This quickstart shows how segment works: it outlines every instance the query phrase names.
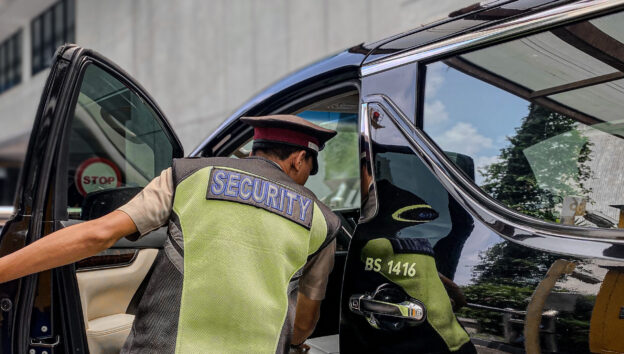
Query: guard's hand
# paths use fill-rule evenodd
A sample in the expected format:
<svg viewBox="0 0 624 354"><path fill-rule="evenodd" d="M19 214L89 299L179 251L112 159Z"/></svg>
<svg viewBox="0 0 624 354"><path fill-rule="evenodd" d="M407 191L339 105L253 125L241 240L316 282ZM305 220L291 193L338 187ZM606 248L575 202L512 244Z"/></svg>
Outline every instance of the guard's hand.
<svg viewBox="0 0 624 354"><path fill-rule="evenodd" d="M439 272L439 276L444 286L451 301L453 311L456 311L463 307L467 305L467 302L464 295L458 285L451 280L440 273Z"/></svg>

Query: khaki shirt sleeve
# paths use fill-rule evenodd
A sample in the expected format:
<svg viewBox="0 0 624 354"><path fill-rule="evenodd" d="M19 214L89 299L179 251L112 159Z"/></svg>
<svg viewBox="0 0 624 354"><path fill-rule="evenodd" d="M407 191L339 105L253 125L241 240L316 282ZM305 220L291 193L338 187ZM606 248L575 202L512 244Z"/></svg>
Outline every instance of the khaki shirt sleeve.
<svg viewBox="0 0 624 354"><path fill-rule="evenodd" d="M134 198L124 205L117 209L122 211L129 215L135 224L141 237L165 224L168 220L171 212L173 201L173 182L171 168L168 168L161 173L161 175L155 178L138 194ZM139 238L135 235L127 237L133 241Z"/></svg>
<svg viewBox="0 0 624 354"><path fill-rule="evenodd" d="M324 300L329 275L333 269L336 246L336 240L334 240L305 264L302 275L299 281L299 291L307 297L313 300Z"/></svg>

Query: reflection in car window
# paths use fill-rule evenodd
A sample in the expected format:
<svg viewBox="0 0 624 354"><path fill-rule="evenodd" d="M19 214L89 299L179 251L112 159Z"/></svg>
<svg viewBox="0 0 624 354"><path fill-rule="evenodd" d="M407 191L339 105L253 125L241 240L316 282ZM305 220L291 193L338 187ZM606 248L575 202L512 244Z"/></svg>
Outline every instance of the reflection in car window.
<svg viewBox="0 0 624 354"><path fill-rule="evenodd" d="M475 162L475 183L490 195L512 209L546 221L592 227L614 228L618 226L624 206L624 186L620 171L624 168L624 162L618 158L624 150L624 131L622 127L624 107L624 68L603 51L602 43L623 48L624 23L621 13L584 22L451 58L427 66L424 114L424 129L445 152L454 152L470 156Z"/></svg>
<svg viewBox="0 0 624 354"><path fill-rule="evenodd" d="M173 147L158 122L156 113L137 95L121 82L105 71L94 65L89 65L85 72L72 122L69 143L68 190L68 207L80 208L85 197L91 193L118 187L143 187L163 170L171 165Z"/></svg>

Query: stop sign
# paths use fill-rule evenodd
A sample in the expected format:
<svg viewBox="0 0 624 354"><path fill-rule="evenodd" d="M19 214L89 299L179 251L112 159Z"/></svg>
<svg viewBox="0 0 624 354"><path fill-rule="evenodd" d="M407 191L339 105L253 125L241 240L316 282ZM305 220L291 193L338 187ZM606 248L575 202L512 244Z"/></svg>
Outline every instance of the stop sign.
<svg viewBox="0 0 624 354"><path fill-rule="evenodd" d="M84 196L88 193L92 192L121 186L121 173L118 167L111 161L107 159L98 157L94 157L83 161L78 167L75 176L75 183L79 192Z"/></svg>

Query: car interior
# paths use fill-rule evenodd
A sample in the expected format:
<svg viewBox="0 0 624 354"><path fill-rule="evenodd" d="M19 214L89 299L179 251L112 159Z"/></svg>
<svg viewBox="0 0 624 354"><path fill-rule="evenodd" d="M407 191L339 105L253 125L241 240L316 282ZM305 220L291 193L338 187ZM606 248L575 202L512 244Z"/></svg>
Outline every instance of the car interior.
<svg viewBox="0 0 624 354"><path fill-rule="evenodd" d="M126 203L152 179L171 164L171 143L167 141L151 110L137 98L133 92L109 74L94 65L87 69L70 129L67 147L67 201L68 221L62 224L66 226L99 217ZM330 276L326 297L322 304L321 316L313 337L337 335L339 324L340 296L342 276L348 245L359 216L360 199L358 145L358 90L351 89L303 106L292 112L323 126L338 131L338 135L328 143L319 156L319 173L308 180L306 185L341 218L343 225L339 234L334 269ZM149 278L152 265L166 238L166 228L162 227L134 242L122 239L110 249L76 263L76 274L90 353L104 353L119 352L129 333L134 319L134 312ZM233 138L237 143L219 152L219 156L245 157L251 151L251 128ZM94 185L84 177L106 177L110 183ZM119 172L115 181L115 170Z"/></svg>

